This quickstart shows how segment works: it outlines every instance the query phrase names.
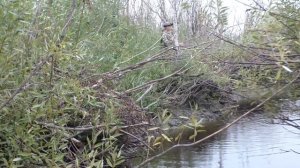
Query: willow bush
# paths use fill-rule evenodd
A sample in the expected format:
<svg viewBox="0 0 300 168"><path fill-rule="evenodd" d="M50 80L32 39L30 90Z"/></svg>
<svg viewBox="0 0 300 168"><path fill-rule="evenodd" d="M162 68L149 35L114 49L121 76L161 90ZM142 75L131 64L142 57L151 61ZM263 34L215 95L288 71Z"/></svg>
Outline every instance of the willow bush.
<svg viewBox="0 0 300 168"><path fill-rule="evenodd" d="M122 135L111 125L118 125L123 124L118 112L125 114L130 112L130 108L122 108L126 100L136 100L143 96L145 97L137 103L142 107L148 107L155 104L164 96L156 87L145 96L143 91L135 92L118 99L113 96L106 96L139 86L149 81L164 77L184 66L188 71L173 78L180 81L184 79L180 75L190 76L200 76L204 79L212 79L217 83L225 86L233 80L229 76L232 69L221 61L243 60L239 54L249 56L239 49L225 43L220 39L208 37L202 38L195 37L193 43L197 46L186 46L186 49L181 51L182 56L178 62L155 61L129 73L115 80L107 80L99 87L93 88L103 74L116 71L143 61L160 52L160 28L157 28L155 19L148 19L146 23L133 20L121 14L124 7L121 0L102 0L96 1L91 4L89 0L56 1L52 0L31 1L11 0L1 0L0 5L0 132L0 167L39 167L43 166L52 167L101 167L105 166L116 167L122 164L126 159L123 154L124 150L117 139ZM286 55L290 54L298 54L299 42L299 25L296 21L299 13L297 1L288 2L281 0L259 27L269 30L272 46L278 46L280 62L289 61ZM218 26L215 32L223 33L226 22L226 12L227 8L223 7L221 1L216 1L215 16L215 22ZM99 125L103 125L104 129L94 129L83 135L75 131L63 129L65 127L73 127L85 125ZM260 41L265 38L256 32L248 35L250 43L254 43L261 47ZM74 150L74 146L70 145L74 137L78 138L82 137L87 145L83 147L79 144L78 149ZM47 123L55 124L58 128L48 129ZM132 109L137 108L135 103L127 103ZM273 26L273 20L284 24ZM96 138L102 137L101 142ZM243 71L247 75L247 70Z"/></svg>
<svg viewBox="0 0 300 168"><path fill-rule="evenodd" d="M140 55L121 65L120 63L140 52L146 50L158 40L160 35L151 29L136 26L128 22L119 13L119 1L97 1L91 8L82 1L15 1L5 0L0 2L0 31L0 69L1 73L0 88L1 111L0 116L0 165L7 167L32 167L47 166L51 167L84 166L100 166L107 165L115 167L124 161L120 146L116 144L118 135L112 132L109 124L118 124L118 116L114 114L118 103L113 100L100 100L98 92L90 88L90 81L98 80L98 74L137 62L154 53L153 49ZM70 138L77 133L64 130L50 130L38 124L40 122L50 122L62 126L70 126L107 124L107 129L99 132L94 130L87 140L89 145L82 151L82 155L70 155ZM99 134L107 136L108 140L99 142L95 139ZM17 95L7 102L15 91ZM139 80L147 80L143 78Z"/></svg>

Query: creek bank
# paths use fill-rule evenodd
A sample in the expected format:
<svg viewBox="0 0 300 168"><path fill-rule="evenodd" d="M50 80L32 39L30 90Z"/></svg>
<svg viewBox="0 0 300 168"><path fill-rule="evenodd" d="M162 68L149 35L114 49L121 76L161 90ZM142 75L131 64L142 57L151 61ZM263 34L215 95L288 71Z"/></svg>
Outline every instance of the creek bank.
<svg viewBox="0 0 300 168"><path fill-rule="evenodd" d="M194 77L195 78L188 77L188 81L184 78L171 79L171 80L166 82L166 84L162 84L161 89L165 93L166 97L160 106L164 109L167 109L172 116L168 122L168 126L175 128L188 123L189 118L194 118L201 122L202 124L214 121L226 116L229 112L237 108L238 108L238 102L242 99L240 95L235 94L229 86L223 88L211 80L204 80L200 78Z"/></svg>
<svg viewBox="0 0 300 168"><path fill-rule="evenodd" d="M259 104L261 99L277 90L282 85L277 85L270 88L264 88L260 93L258 89L254 91L261 94L255 94L251 91L247 91L250 93L241 93L246 96L241 96L229 89L225 89L221 88L210 80L209 83L201 81L194 81L193 86L189 88L191 94L179 95L175 98L171 99L173 102L164 106L172 116L165 126L170 128L164 133L173 137L183 131L181 125L190 125L191 120L187 119L193 117L202 125L205 132L201 132L197 138L205 137L207 135L215 131L233 119L239 116L245 112L253 108ZM261 108L255 111L259 112L263 109L272 115L277 114L278 111L285 111L282 109L294 109L298 110L300 106L300 100L294 96L299 94L298 85L292 85L290 90L277 95L271 100L265 103ZM193 129L184 129L185 139L187 140L190 135L193 134ZM276 105L278 101L283 101L282 106ZM185 101L177 101L182 100L182 96L186 98ZM186 90L180 93L187 93ZM290 101L290 97L295 100ZM172 94L177 93L173 91Z"/></svg>
<svg viewBox="0 0 300 168"><path fill-rule="evenodd" d="M105 119L115 119L111 121L117 125L107 125L97 139L96 143L102 143L103 141L115 136L112 142L122 151L122 156L130 166L131 158L140 157L148 152L148 149L153 148L157 151L155 147L148 145L149 137L153 136L156 138L165 134L174 140L179 131L182 131L180 126L190 124L192 118L196 119L205 128L200 128L205 131L199 133L196 138L201 138L215 131L233 118L234 114L241 113L253 107L256 103L254 98L248 99L241 96L232 91L231 86L222 87L211 80L205 80L198 77L189 78L188 80L176 77L175 77L159 83L156 92L164 95L159 104L159 109L167 109L168 122L163 122L157 117L153 117L151 113L140 107L130 95L124 95L114 91L107 87L99 86L98 91L94 97L98 97L99 101L106 105L101 114L107 114L100 120L105 122ZM86 136L86 130L78 134L82 136L75 135L75 139L79 141L82 148L87 148L88 144L85 140L93 136ZM180 142L189 142L192 140L189 138L193 133L194 129L185 129ZM84 117L84 123L92 123L93 115ZM112 149L100 153L98 157L105 157L110 154ZM67 160L72 161L76 157L72 154ZM159 127L160 129L151 132L152 127ZM82 151L71 151L77 152L77 156L82 154ZM70 145L75 144L70 139ZM150 123L143 125L138 125L142 123ZM172 141L169 145L173 144L176 141ZM160 111L155 114L159 115Z"/></svg>

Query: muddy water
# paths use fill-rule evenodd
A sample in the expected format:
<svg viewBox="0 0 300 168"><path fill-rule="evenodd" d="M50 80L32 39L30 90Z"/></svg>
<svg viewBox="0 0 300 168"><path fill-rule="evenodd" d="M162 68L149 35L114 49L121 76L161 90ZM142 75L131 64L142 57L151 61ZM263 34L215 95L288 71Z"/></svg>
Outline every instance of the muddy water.
<svg viewBox="0 0 300 168"><path fill-rule="evenodd" d="M300 155L293 151L300 152L300 131L289 127L275 124L270 124L271 119L264 114L256 114L247 117L231 127L228 130L200 145L189 148L181 148L170 152L164 156L148 164L148 167L169 168L230 168L300 168Z"/></svg>

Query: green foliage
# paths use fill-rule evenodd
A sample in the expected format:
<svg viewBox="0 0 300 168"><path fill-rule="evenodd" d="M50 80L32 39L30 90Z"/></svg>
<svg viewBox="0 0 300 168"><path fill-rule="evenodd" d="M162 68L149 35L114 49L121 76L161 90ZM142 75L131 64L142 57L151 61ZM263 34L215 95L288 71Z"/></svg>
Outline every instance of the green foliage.
<svg viewBox="0 0 300 168"><path fill-rule="evenodd" d="M159 33L150 29L137 26L124 21L123 16L120 15L120 1L98 1L93 4L93 8L89 9L83 1L13 1L5 0L0 2L0 77L0 99L1 105L12 96L13 92L20 86L23 81L33 74L26 85L0 112L0 167L30 167L34 166L63 167L81 166L88 167L102 167L108 165L112 167L116 167L124 162L122 150L116 143L119 134L113 133L113 129L109 125L118 123L117 109L120 105L116 102L99 98L99 91L90 88L90 81L97 80L97 76L91 79L94 75L138 62L157 49L151 49L123 64L120 63L145 50L159 39ZM82 125L91 125L107 124L107 128L101 134L106 134L105 141L98 141L99 134L92 134L89 141L84 138L79 141L87 141L87 145L77 153L75 158L70 151L70 138L78 133L65 130L46 128L39 124L49 122L61 126L75 127ZM47 55L52 55L40 69L34 69ZM73 8L76 9L70 24L66 24ZM72 6L72 2L76 2L76 6ZM66 35L62 30L66 28ZM140 79L147 80L154 77Z"/></svg>
<svg viewBox="0 0 300 168"><path fill-rule="evenodd" d="M264 13L263 17L258 24L253 27L251 31L248 35L247 42L251 45L264 50L264 54L270 58L267 59L275 60L281 68L277 73L273 74L273 77L277 80L281 79L282 74L281 72L283 69L286 73L300 66L296 63L299 61L290 55L296 55L300 53L299 46L299 38L300 25L299 18L300 14L299 9L300 5L298 1L293 0L291 1L279 0L274 3L269 9L262 12ZM286 64L291 63L293 64Z"/></svg>
<svg viewBox="0 0 300 168"><path fill-rule="evenodd" d="M220 34L222 34L224 30L224 28L228 23L227 16L228 18L227 10L228 12L228 7L224 6L222 0L211 0L209 5L212 11L211 12L212 15L214 20L216 21L215 26L219 31Z"/></svg>
<svg viewBox="0 0 300 168"><path fill-rule="evenodd" d="M202 48L188 48L181 53L182 60L177 62L157 61L146 65L140 69L129 72L119 79L102 81L101 86L92 88L98 81L102 73L115 71L142 61L158 53L161 49L159 45L161 31L149 23L136 24L121 12L125 9L121 0L104 0L94 1L90 7L87 1L71 0L41 1L1 0L0 6L0 106L4 105L0 112L0 167L106 167L119 167L125 160L123 153L124 148L118 141L121 135L113 125L117 125L121 123L120 113L131 113L122 109L124 98L116 99L114 94L144 84L148 81L164 77L185 65L190 70L185 72L187 76L200 76L204 79L214 80L217 84L227 85L230 81L226 67L215 62L229 59L233 59L234 55L239 55L240 51L231 46L220 43L203 46L201 40L193 39L195 44ZM206 8L194 19L199 19L202 24L206 23L212 26L222 34L227 23L227 8L223 6L221 0L211 2L211 12ZM262 25L277 32L298 38L299 34L292 32L290 28L299 33L299 24L283 18L297 19L299 13L294 6L282 0L286 6L279 8L274 8L275 11L295 11L296 14L285 13L278 19L290 27L273 25L270 17L266 25ZM279 35L272 38L272 46L276 46L282 54L281 60L285 60L284 55L291 51L299 51L299 40L289 40ZM140 106L148 108L154 106L160 101L162 94L154 88L140 102ZM153 146L162 146L163 142L179 141L181 134L174 138L168 137L166 133L162 133L157 138L148 137L149 142L153 139ZM192 129L193 133L190 138L194 140L201 129L201 124L196 118L191 118L190 123L187 127ZM166 110L156 116L164 129L168 130L167 124L171 117L170 113ZM87 125L101 125L101 129L92 129L86 132L65 129L65 127L75 127ZM130 99L142 97L144 91L131 94ZM192 7L187 3L183 3L182 8L187 10ZM257 35L252 39L262 39ZM46 125L51 123L58 127ZM292 43L293 47L286 49ZM25 86L20 87L25 82Z"/></svg>
<svg viewBox="0 0 300 168"><path fill-rule="evenodd" d="M190 118L190 122L186 125L186 127L191 129L193 130L193 134L190 136L189 137L190 140L194 139L193 140L195 141L197 136L199 132L203 132L204 131L203 128L203 124L202 126L201 121L197 121L199 120L197 119L193 116Z"/></svg>

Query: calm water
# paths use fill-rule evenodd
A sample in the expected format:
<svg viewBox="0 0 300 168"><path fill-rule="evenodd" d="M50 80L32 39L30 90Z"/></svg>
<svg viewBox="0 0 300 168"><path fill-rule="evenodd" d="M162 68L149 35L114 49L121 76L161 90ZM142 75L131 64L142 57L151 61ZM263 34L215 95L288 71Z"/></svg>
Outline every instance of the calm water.
<svg viewBox="0 0 300 168"><path fill-rule="evenodd" d="M300 134L296 134L291 132L292 131L300 133L300 130L295 130L289 127L275 124L269 124L270 119L260 114L255 114L244 119L234 125L224 132L202 144L191 148L183 148L172 151L163 157L152 162L147 167L170 168L189 168L187 167L196 168L300 168L300 155L292 151L292 150L300 152Z"/></svg>

